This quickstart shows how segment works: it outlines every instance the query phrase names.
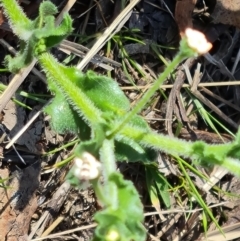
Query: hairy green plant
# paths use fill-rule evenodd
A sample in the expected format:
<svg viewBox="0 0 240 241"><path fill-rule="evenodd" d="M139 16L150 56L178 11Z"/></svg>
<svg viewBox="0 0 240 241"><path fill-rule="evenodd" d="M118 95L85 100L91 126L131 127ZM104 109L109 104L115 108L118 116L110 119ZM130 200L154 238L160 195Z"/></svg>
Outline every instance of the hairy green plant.
<svg viewBox="0 0 240 241"><path fill-rule="evenodd" d="M240 133L237 134L234 142L220 145L209 145L203 142L188 142L178 139L158 134L152 131L146 122L139 114L163 82L180 62L188 57L197 55L196 51L190 48L186 38L181 41L180 50L172 62L168 64L165 70L137 104L131 110L129 101L116 83L110 78L98 75L91 71L83 73L74 67L67 67L57 61L48 51L52 47L57 44L72 31L72 21L69 15L65 15L63 21L59 26L55 26L55 15L57 11L56 7L50 2L44 0L39 9L39 15L33 22L27 18L15 0L0 0L13 31L20 38L20 51L15 58L6 57L6 66L9 71L16 72L36 58L47 77L49 90L55 95L52 102L44 109L51 117L52 127L59 133L73 132L77 134L81 141L75 150L75 165L67 177L72 184L79 186L91 183L102 206L102 210L96 213L95 218L98 224L94 235L93 240L105 240L109 241L126 240L134 240L143 241L147 237L142 223L143 217L142 205L139 196L132 183L123 179L122 175L116 171L116 160L147 162L153 160L156 149L170 154L182 156L193 159L202 165L220 165L226 168L236 175L240 176L239 160L240 156ZM103 184L99 179L99 175L103 175Z"/></svg>

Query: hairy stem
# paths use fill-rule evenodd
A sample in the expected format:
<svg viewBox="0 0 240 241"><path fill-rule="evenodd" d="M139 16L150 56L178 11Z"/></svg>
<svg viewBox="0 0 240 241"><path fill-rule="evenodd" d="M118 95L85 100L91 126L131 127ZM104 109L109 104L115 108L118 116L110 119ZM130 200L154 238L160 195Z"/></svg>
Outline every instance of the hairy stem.
<svg viewBox="0 0 240 241"><path fill-rule="evenodd" d="M38 60L50 81L54 81L61 91L65 94L68 101L72 106L90 125L90 126L94 127L98 126L99 122L104 122L104 120L102 119L100 110L98 110L88 97L74 84L59 66L59 64L56 60L52 55L47 53L42 53L38 58Z"/></svg>
<svg viewBox="0 0 240 241"><path fill-rule="evenodd" d="M98 179L95 179L91 181L91 185L92 184L97 198L101 205L107 207L105 206L110 206L111 204L111 200L107 194L106 196L105 190L104 190L102 185L99 181Z"/></svg>
<svg viewBox="0 0 240 241"><path fill-rule="evenodd" d="M100 154L100 159L102 163L103 167L104 185L105 195L108 195L106 196L111 197L111 201L105 204L105 205L109 205L109 204L114 208L118 207L117 206L118 201L117 197L117 191L116 184L110 181L109 183L109 179L110 175L116 171L115 157L114 152L114 141L112 140L105 139L103 142L102 149L101 147Z"/></svg>
<svg viewBox="0 0 240 241"><path fill-rule="evenodd" d="M111 137L117 134L122 129L124 125L128 123L131 119L132 118L142 110L146 104L154 94L159 88L160 86L167 78L172 72L179 63L187 57L180 52L174 59L167 67L163 73L160 76L154 83L152 86L143 96L134 107L126 116L120 124L109 134L107 134Z"/></svg>
<svg viewBox="0 0 240 241"><path fill-rule="evenodd" d="M235 175L239 177L240 177L240 161L236 159L230 158L225 158L220 164L220 165L228 170Z"/></svg>
<svg viewBox="0 0 240 241"><path fill-rule="evenodd" d="M143 129L136 128L132 126L127 125L121 130L120 134L128 137L135 140L136 142L140 143L144 146L149 147L160 150L166 153L177 155L180 155L188 157L192 154L192 143L186 141L171 137L160 134L155 133L143 130Z"/></svg>
<svg viewBox="0 0 240 241"><path fill-rule="evenodd" d="M101 157L101 161L104 166L105 177L107 177L111 174L116 171L115 157L114 152L114 144L113 140L104 139L100 153Z"/></svg>
<svg viewBox="0 0 240 241"><path fill-rule="evenodd" d="M214 164L221 165L221 161L222 161L221 157L223 157L227 154L231 147L232 143L213 145L209 145L205 143L201 142L203 149L197 149L196 142L189 142L176 138L158 134L141 129L131 126L127 125L121 130L120 134L128 137L140 143L144 146L149 147L160 150L164 152L169 154L183 156L185 157L199 160L203 162L202 158L207 158L205 159L212 162L208 164ZM210 158L211 153L219 153L219 159Z"/></svg>

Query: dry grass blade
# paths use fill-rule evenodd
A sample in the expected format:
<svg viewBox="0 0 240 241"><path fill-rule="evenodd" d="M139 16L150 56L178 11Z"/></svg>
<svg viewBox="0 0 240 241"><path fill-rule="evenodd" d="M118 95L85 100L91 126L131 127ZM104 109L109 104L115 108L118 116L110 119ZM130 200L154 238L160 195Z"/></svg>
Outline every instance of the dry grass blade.
<svg viewBox="0 0 240 241"><path fill-rule="evenodd" d="M64 52L69 55L71 53L72 53L82 58L84 58L89 51L89 49L88 48L76 43L65 40L59 45L59 50L60 50ZM114 69L112 66L106 65L109 64L110 64L116 67L121 67L121 64L113 60L106 57L102 57L98 55L96 55L89 61L109 71L113 70ZM105 63L107 64L104 64Z"/></svg>
<svg viewBox="0 0 240 241"><path fill-rule="evenodd" d="M239 107L231 102L226 100L223 98L210 91L210 90L204 87L200 87L202 88L200 90L204 92L214 98L224 103L229 106L238 111L240 111L240 107Z"/></svg>
<svg viewBox="0 0 240 241"><path fill-rule="evenodd" d="M172 125L173 114L175 111L175 114L179 111L175 109L176 104L175 106L176 101L179 101L180 97L180 91L184 82L186 75L185 71L184 70L184 66L188 66L188 68L191 68L194 64L196 61L196 59L194 58L191 58L187 59L182 67L180 67L177 73L175 82L168 98L167 104L166 119L165 124L169 135L173 136ZM185 114L184 111L181 112L184 112L180 114Z"/></svg>
<svg viewBox="0 0 240 241"><path fill-rule="evenodd" d="M203 185L202 189L206 191L207 192L217 183L229 172L227 170L222 168L223 167L215 167L213 173L212 171L211 176L207 182Z"/></svg>
<svg viewBox="0 0 240 241"><path fill-rule="evenodd" d="M44 237L48 235L64 220L64 218L65 217L61 216L57 218L44 232L41 236L42 237Z"/></svg>
<svg viewBox="0 0 240 241"><path fill-rule="evenodd" d="M229 81L225 82L227 81L223 82L219 82L203 83L199 83L198 87L206 87L227 86L235 86L240 85L240 81ZM138 88L139 89L144 89L149 88L152 86L150 85L148 86L132 86L122 87L123 90L130 90ZM174 84L167 84L165 85L161 85L160 88L164 89L168 89L173 88ZM187 84L183 84L182 87L184 88L188 88L192 86L188 84Z"/></svg>
<svg viewBox="0 0 240 241"><path fill-rule="evenodd" d="M17 155L23 164L24 162L25 166L26 164L24 160L17 150L13 144L12 145L14 150ZM5 131L2 125L3 124L0 124L0 128L4 134L3 136L6 136L9 142L10 140L11 142L11 139L7 133ZM2 144L2 139L1 142Z"/></svg>
<svg viewBox="0 0 240 241"><path fill-rule="evenodd" d="M206 236L208 238L202 238L201 241L228 241L233 240L240 237L240 223L235 223L237 224L227 226L222 228L223 231L225 236L224 236L217 230L207 233Z"/></svg>
<svg viewBox="0 0 240 241"><path fill-rule="evenodd" d="M127 17L128 17L130 12L134 7L140 0L134 0L129 3L129 4L118 16L112 23L104 32L91 49L85 57L77 66L78 69L81 70L89 63L96 53L100 50L107 40L121 28L125 23L128 19Z"/></svg>
<svg viewBox="0 0 240 241"><path fill-rule="evenodd" d="M76 0L68 0L67 4L65 6L58 16L56 20L56 25L59 25L61 22L63 18L65 13L69 12L69 11L73 6L75 4Z"/></svg>
<svg viewBox="0 0 240 241"><path fill-rule="evenodd" d="M204 209L202 208L198 208L196 209L191 210L179 209L173 209L161 211L161 214L165 214L182 213L195 213L199 211L201 211ZM212 208L222 206L228 203L228 201L224 202L223 202L209 206L209 208ZM153 212L148 212L144 214L145 217L154 215L158 215L160 213L157 211Z"/></svg>
<svg viewBox="0 0 240 241"><path fill-rule="evenodd" d="M31 71L34 66L36 63L37 62L36 59L34 59L31 64L21 70L15 75L12 78L10 83L6 89L2 94L0 97L0 112L3 110L9 101L15 93L19 87Z"/></svg>
<svg viewBox="0 0 240 241"><path fill-rule="evenodd" d="M236 129L238 129L238 127L239 127L237 123L236 123L230 118L226 115L215 105L205 97L197 90L193 90L191 89L192 94L197 98L203 103L207 106L213 111L221 118L228 123L233 127Z"/></svg>
<svg viewBox="0 0 240 241"><path fill-rule="evenodd" d="M228 123L233 127L236 129L238 129L238 125L230 118L226 115L215 105L208 99L200 93L201 92L197 89L199 85L200 79L201 74L200 73L200 69L198 71L199 73L196 75L195 75L193 80L191 80L191 76L190 72L188 68L185 68L185 70L187 77L188 80L191 85L190 91L195 97L207 106L213 111L221 118ZM200 65L199 67L200 68Z"/></svg>
<svg viewBox="0 0 240 241"><path fill-rule="evenodd" d="M18 133L14 136L6 146L5 148L8 149L17 141L20 137L30 126L39 116L42 112L43 111L38 111L28 122Z"/></svg>
<svg viewBox="0 0 240 241"><path fill-rule="evenodd" d="M51 239L63 236L64 235L72 233L79 231L93 228L97 226L96 222L95 224L94 222L93 224L81 227L80 227L73 229L68 230L63 232L61 232L54 234L44 237L33 239L29 240L32 241L38 241L46 239Z"/></svg>
<svg viewBox="0 0 240 241"><path fill-rule="evenodd" d="M69 183L68 182L64 182L59 188L54 195L51 201L49 202L48 207L49 208L53 211L59 210L66 199L70 190L71 187ZM38 235L41 235L45 226L44 226L47 221L52 218L51 212L48 211L50 210L48 210L43 213L42 217L44 217L45 218L40 218L35 228L32 231L30 235L29 233L28 239L30 239L34 236L38 229ZM38 228L41 226L40 231Z"/></svg>

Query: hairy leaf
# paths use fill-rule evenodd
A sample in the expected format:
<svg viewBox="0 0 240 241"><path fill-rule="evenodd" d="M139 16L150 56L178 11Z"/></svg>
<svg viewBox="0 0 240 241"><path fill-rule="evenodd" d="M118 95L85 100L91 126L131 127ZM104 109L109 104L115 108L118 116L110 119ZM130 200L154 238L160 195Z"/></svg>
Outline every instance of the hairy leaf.
<svg viewBox="0 0 240 241"><path fill-rule="evenodd" d="M60 134L69 133L79 133L79 126L84 123L77 113L72 108L65 99L65 96L56 88L55 84L50 82L49 80L48 86L51 91L55 94L55 96L52 101L49 105L45 107L44 111L51 116L51 122L50 122L53 129Z"/></svg>
<svg viewBox="0 0 240 241"><path fill-rule="evenodd" d="M21 46L20 50L15 58L7 57L5 63L9 71L16 72L22 68L26 66L33 60L34 56L40 54L50 48L61 42L72 30L72 21L69 15L65 14L62 22L59 26L55 26L55 18L54 16L57 12L57 8L52 3L48 1L44 1L40 6L39 12L39 16L33 21L29 20L22 11L18 4L13 0L7 1L7 2L3 0L2 3L6 11L6 14L9 19L9 21L13 30L21 40Z"/></svg>
<svg viewBox="0 0 240 241"><path fill-rule="evenodd" d="M117 189L118 201L117 208L113 209L110 206L101 211L96 214L94 218L98 223L93 241L100 241L109 240L115 241L119 240L126 241L133 241L131 240L140 241L144 241L146 237L145 231L142 225L143 217L142 205L137 192L132 183L132 182L124 180L120 173L114 173L109 177L109 181L115 184Z"/></svg>
<svg viewBox="0 0 240 241"><path fill-rule="evenodd" d="M17 4L15 0L0 0L1 4L8 19L11 27L14 33L22 40L26 41L30 39L32 32L33 28L32 27L32 21L29 19L27 17L20 6Z"/></svg>

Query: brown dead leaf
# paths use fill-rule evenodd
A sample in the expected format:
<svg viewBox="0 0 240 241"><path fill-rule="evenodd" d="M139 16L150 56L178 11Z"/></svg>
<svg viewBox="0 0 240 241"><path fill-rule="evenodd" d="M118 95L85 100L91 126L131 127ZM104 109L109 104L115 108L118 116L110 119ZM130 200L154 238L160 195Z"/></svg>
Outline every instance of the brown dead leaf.
<svg viewBox="0 0 240 241"><path fill-rule="evenodd" d="M214 23L219 23L232 25L238 28L240 28L240 1L238 0L217 0L216 3L216 5L212 14L213 19Z"/></svg>
<svg viewBox="0 0 240 241"><path fill-rule="evenodd" d="M185 31L185 29L189 27L190 28L192 28L192 13L195 6L197 0L177 0L176 5L175 12L175 16L176 22L179 28L180 33L186 32Z"/></svg>

